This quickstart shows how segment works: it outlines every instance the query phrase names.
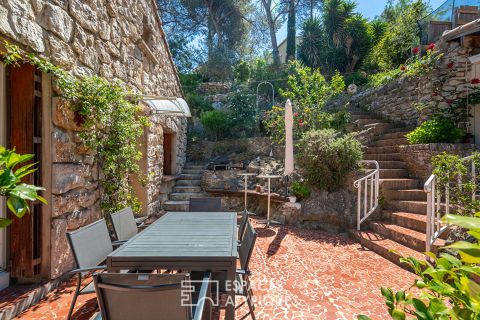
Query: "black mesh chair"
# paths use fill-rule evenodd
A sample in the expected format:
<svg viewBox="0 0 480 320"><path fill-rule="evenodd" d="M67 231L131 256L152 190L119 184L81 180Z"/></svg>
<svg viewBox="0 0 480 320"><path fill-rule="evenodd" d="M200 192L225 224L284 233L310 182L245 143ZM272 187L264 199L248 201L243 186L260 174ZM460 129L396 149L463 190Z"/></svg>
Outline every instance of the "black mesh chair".
<svg viewBox="0 0 480 320"><path fill-rule="evenodd" d="M67 236L75 261L77 268L70 272L77 275L77 283L76 288L68 314L67 319L71 319L73 311L78 295L93 293L95 292L93 283L91 282L82 287L82 277L89 272L106 269L106 265L101 265L105 260L107 255L113 251L113 247L107 227L105 219L101 219L97 221L72 232L68 232Z"/></svg>
<svg viewBox="0 0 480 320"><path fill-rule="evenodd" d="M249 267L249 265L254 248L257 237L257 233L249 221L248 223L247 221L244 235L241 243L238 249L238 253L240 262L240 269L237 269L237 283L240 285L236 285L236 295L240 295L246 298L245 301L236 307L237 308L247 303L249 308L249 313L241 318L243 319L249 314L253 320L255 320L254 310L253 295L253 291L251 287L249 277L251 274Z"/></svg>
<svg viewBox="0 0 480 320"><path fill-rule="evenodd" d="M111 219L114 231L117 239L116 243L120 244L125 242L138 233L139 229L143 229L147 226L145 223L137 221L134 216L132 209L129 207L121 210L115 213L111 214Z"/></svg>
<svg viewBox="0 0 480 320"><path fill-rule="evenodd" d="M199 290L195 293L189 274L130 274L108 273L94 274L94 282L100 309L101 317L97 316L95 319L112 320L129 320L133 319L152 320L199 320L211 318L210 277L210 273L206 272L203 277Z"/></svg>
<svg viewBox="0 0 480 320"><path fill-rule="evenodd" d="M192 212L220 212L221 210L221 198L211 197L205 197L203 198L190 198L189 203L189 211Z"/></svg>
<svg viewBox="0 0 480 320"><path fill-rule="evenodd" d="M243 211L241 214L240 220L238 228L238 243L242 243L241 242L243 238L248 221L249 217L248 212Z"/></svg>

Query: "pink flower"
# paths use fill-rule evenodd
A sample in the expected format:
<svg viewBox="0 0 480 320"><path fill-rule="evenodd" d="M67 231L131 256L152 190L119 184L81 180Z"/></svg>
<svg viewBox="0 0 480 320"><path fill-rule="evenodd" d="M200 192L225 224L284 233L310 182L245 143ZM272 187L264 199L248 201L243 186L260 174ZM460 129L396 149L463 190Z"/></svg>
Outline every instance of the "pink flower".
<svg viewBox="0 0 480 320"><path fill-rule="evenodd" d="M432 51L435 49L435 43L432 43L428 45L427 50Z"/></svg>
<svg viewBox="0 0 480 320"><path fill-rule="evenodd" d="M480 84L480 79L479 78L475 78L471 80L471 84Z"/></svg>
<svg viewBox="0 0 480 320"><path fill-rule="evenodd" d="M295 112L294 116L297 117L298 117L298 112Z"/></svg>
<svg viewBox="0 0 480 320"><path fill-rule="evenodd" d="M412 49L412 53L415 55L419 53L419 49L420 48L416 47Z"/></svg>
<svg viewBox="0 0 480 320"><path fill-rule="evenodd" d="M446 66L450 69L454 67L454 64L455 63L451 62Z"/></svg>
<svg viewBox="0 0 480 320"><path fill-rule="evenodd" d="M302 119L301 118L298 122L298 123L300 127L304 125L304 124Z"/></svg>
<svg viewBox="0 0 480 320"><path fill-rule="evenodd" d="M406 71L407 70L407 66L401 66L400 70L402 71Z"/></svg>

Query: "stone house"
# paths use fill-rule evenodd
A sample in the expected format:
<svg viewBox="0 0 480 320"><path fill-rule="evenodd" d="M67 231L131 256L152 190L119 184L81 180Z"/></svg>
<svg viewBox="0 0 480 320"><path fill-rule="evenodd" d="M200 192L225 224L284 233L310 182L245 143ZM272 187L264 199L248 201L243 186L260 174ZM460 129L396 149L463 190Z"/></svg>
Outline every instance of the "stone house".
<svg viewBox="0 0 480 320"><path fill-rule="evenodd" d="M46 187L43 195L48 201L48 205L33 204L31 214L17 220L6 230L0 228L0 276L4 276L8 270L11 278L20 281L48 280L58 278L74 266L73 260L65 234L102 217L100 206L99 170L95 156L80 145L78 134L82 129L75 124L72 112L52 87L52 77L26 64L16 68L0 64L0 144L16 148L19 153L35 153L41 167L30 182ZM6 40L29 52L47 57L55 64L77 76L88 75L99 75L108 79L119 79L146 96L169 97L165 103L181 104L188 109L183 99L179 79L172 59L154 0L2 0L0 4L0 42ZM142 214L149 215L161 210L165 177L177 175L185 163L186 135L186 117L158 113L154 103L144 103L144 110L153 125L146 129L142 141L144 157L139 164L149 178L147 185L137 187L139 197L143 202ZM4 202L0 202L0 215L8 215Z"/></svg>

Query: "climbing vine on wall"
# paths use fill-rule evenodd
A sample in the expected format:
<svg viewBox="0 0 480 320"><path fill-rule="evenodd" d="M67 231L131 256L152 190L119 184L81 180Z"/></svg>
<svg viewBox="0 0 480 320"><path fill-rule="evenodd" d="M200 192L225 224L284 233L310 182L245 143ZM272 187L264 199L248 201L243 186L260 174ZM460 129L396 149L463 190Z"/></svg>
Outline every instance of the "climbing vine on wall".
<svg viewBox="0 0 480 320"><path fill-rule="evenodd" d="M141 111L138 105L138 96L123 83L119 81L111 81L98 76L90 76L76 77L64 70L54 65L46 59L32 54L28 54L16 46L6 42L5 51L1 53L3 62L7 65L17 66L21 63L30 63L43 72L52 74L60 95L69 101L74 113L74 120L77 125L85 129L80 134L86 146L95 151L102 171L100 181L103 192L101 202L101 206L104 212L108 214L128 206L132 207L134 211L138 212L141 205L134 191L132 184L134 176L142 177L137 161L141 159L142 154L138 149L138 139L143 133L144 127L149 125L147 118L140 115Z"/></svg>

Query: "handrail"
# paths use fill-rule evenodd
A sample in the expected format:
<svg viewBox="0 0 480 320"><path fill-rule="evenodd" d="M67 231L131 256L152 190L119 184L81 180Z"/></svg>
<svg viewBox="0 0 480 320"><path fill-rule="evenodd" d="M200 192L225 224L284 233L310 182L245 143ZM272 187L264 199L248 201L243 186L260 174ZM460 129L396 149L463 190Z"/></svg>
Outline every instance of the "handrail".
<svg viewBox="0 0 480 320"><path fill-rule="evenodd" d="M437 186L437 176L433 173L427 180L424 185L424 190L427 194L426 230L426 252L430 252L433 245L440 235L451 226L448 224L442 224L442 216L450 213L450 182L443 186ZM476 169L475 162L471 161L471 180L476 183ZM469 156L461 159L465 162L472 160L474 156ZM476 188L472 192L472 200L475 200ZM442 200L441 188L445 188L444 198ZM462 182L459 176L457 183L462 183Z"/></svg>
<svg viewBox="0 0 480 320"><path fill-rule="evenodd" d="M357 196L357 230L360 231L361 223L365 221L378 207L379 201L379 174L380 170L379 163L374 160L363 160L358 163L363 164L372 164L376 167L374 170L365 176L353 182L353 186L358 189Z"/></svg>

